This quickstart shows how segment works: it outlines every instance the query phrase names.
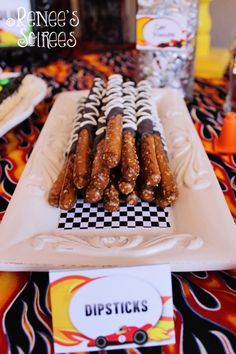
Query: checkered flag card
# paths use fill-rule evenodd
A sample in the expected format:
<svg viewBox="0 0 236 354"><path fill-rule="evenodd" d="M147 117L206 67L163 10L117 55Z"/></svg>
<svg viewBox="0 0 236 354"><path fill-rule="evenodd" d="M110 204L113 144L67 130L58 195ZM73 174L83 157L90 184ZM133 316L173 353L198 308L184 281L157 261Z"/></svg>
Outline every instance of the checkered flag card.
<svg viewBox="0 0 236 354"><path fill-rule="evenodd" d="M126 201L121 201L119 210L111 213L105 210L102 203L92 203L94 204L87 203L82 199L78 199L75 207L68 211L61 211L58 228L61 229L89 229L120 228L150 228L155 227L166 228L170 227L169 216L169 208L162 209L157 207L155 203L140 202L136 205L127 205Z"/></svg>

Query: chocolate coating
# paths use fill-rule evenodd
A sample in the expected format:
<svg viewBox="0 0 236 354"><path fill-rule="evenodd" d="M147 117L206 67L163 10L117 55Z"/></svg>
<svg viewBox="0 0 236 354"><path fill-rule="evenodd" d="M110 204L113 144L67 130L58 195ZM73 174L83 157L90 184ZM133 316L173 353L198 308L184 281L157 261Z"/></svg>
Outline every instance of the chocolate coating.
<svg viewBox="0 0 236 354"><path fill-rule="evenodd" d="M16 92L20 87L24 78L25 78L26 74L22 74L11 81L10 82L7 86L4 86L4 88L2 92L0 94L0 104L7 98Z"/></svg>

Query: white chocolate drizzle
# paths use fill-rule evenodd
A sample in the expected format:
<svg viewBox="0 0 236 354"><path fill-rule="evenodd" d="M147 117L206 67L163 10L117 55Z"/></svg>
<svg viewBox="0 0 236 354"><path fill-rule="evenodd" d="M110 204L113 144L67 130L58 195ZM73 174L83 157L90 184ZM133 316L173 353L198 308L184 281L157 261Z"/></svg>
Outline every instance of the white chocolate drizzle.
<svg viewBox="0 0 236 354"><path fill-rule="evenodd" d="M92 125L97 126L97 119L99 116L99 111L98 109L101 104L101 100L103 96L104 88L105 85L103 80L99 78L95 78L91 92L86 100L85 96L78 102L71 135L70 141L68 147L66 151L66 155L70 154L71 149L78 139L78 133L80 129L87 125ZM86 112L86 109L92 110L90 112Z"/></svg>
<svg viewBox="0 0 236 354"><path fill-rule="evenodd" d="M146 120L152 120L153 122L152 111L152 106L151 93L152 89L150 84L147 80L143 80L138 83L137 87L136 108L137 121L137 125L138 127L142 121Z"/></svg>
<svg viewBox="0 0 236 354"><path fill-rule="evenodd" d="M87 125L91 125L96 126L97 124L97 120L99 116L99 108L101 104L101 100L103 96L104 87L105 85L103 80L99 78L95 78L93 86L91 92L88 97L87 101L85 105L85 112L83 115L83 120L80 124L80 129ZM89 112L86 111L89 110Z"/></svg>
<svg viewBox="0 0 236 354"><path fill-rule="evenodd" d="M163 145L164 149L166 152L168 151L167 146L165 134L164 129L157 111L156 106L155 108L153 103L152 107L153 125L153 132L155 133L159 133L161 138L161 141Z"/></svg>
<svg viewBox="0 0 236 354"><path fill-rule="evenodd" d="M83 113L85 105L86 97L81 97L83 98L79 99L77 104L76 111L73 122L73 126L71 135L68 146L66 151L66 155L68 155L69 154L74 143L77 141L78 137L78 131L80 127L80 122L83 116Z"/></svg>
<svg viewBox="0 0 236 354"><path fill-rule="evenodd" d="M116 74L109 76L107 87L103 101L104 106L103 109L105 111L105 115L107 118L109 114L113 108L119 108L123 109L123 92L122 87L123 79L121 75Z"/></svg>
<svg viewBox="0 0 236 354"><path fill-rule="evenodd" d="M135 103L136 97L136 92L135 83L131 81L130 81L123 83L123 89L124 99L123 97L124 102L123 119L123 130L127 129L131 129L135 131L137 130L137 126L136 107Z"/></svg>
<svg viewBox="0 0 236 354"><path fill-rule="evenodd" d="M102 125L99 129L96 130L96 136L101 135L106 131L106 116L104 115L98 119L98 126L99 124Z"/></svg>

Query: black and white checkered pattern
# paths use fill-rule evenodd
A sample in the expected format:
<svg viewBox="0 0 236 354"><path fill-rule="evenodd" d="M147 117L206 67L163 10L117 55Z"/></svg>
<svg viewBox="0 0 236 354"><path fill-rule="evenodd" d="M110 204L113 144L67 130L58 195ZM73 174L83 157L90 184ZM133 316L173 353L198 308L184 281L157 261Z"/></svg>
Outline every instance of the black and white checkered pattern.
<svg viewBox="0 0 236 354"><path fill-rule="evenodd" d="M162 209L157 207L154 203L140 202L135 206L127 205L125 201L120 202L120 210L112 213L105 210L102 203L93 203L95 204L85 203L82 199L78 199L75 207L69 211L61 211L58 228L61 229L72 229L76 228L83 229L96 228L94 229L113 228L139 228L137 227L146 228L156 227L165 228L170 227L168 214L169 208Z"/></svg>

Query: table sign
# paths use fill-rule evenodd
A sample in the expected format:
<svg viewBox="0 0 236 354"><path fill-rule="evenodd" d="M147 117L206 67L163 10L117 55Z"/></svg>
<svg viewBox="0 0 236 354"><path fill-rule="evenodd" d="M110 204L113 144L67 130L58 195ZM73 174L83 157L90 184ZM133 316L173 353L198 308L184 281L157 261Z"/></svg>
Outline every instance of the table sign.
<svg viewBox="0 0 236 354"><path fill-rule="evenodd" d="M182 15L175 15L167 16L151 15L136 15L136 46L138 50L153 50L157 49L162 50L179 50L187 44L187 19Z"/></svg>
<svg viewBox="0 0 236 354"><path fill-rule="evenodd" d="M55 354L85 351L97 351L101 349L114 349L155 346L175 343L172 296L170 265L152 265L146 266L82 270L54 271L50 272L50 290L52 310L54 345Z"/></svg>

